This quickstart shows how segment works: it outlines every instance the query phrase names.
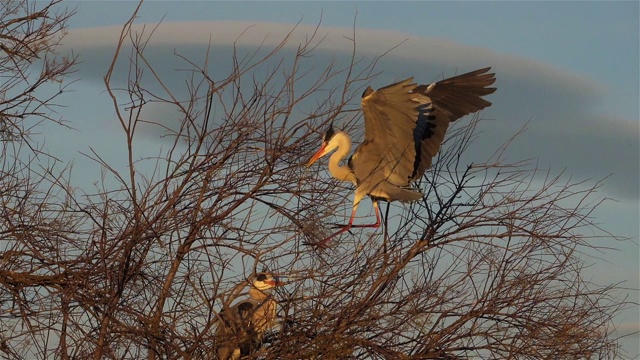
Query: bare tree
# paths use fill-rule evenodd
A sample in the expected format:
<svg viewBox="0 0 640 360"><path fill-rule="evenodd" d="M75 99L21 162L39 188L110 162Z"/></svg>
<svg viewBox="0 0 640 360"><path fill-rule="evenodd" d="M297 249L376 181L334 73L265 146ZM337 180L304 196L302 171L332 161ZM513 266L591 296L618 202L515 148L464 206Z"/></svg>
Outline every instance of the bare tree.
<svg viewBox="0 0 640 360"><path fill-rule="evenodd" d="M216 330L222 305L242 292L251 274L265 269L289 279L276 293L281 324L248 359L455 359L476 358L567 359L614 358L621 355L612 332L612 317L627 306L618 284L602 287L583 278L584 253L597 248L596 235L619 239L599 228L590 215L602 201L594 193L601 184L573 183L560 174L542 173L530 162L507 163L503 158L509 142L484 164L465 164L463 156L474 144L479 118L463 120L451 131L440 155L419 186L426 191L423 200L408 206L391 205L382 231L365 230L342 234L327 250L313 247L346 212L350 190L320 171L302 168L320 138L314 130L334 120L358 135L358 96L375 73L376 57L368 62L357 55L354 32L351 62L321 66L312 60L321 38L316 32L292 49L288 35L278 46L249 51L234 45L230 72L221 72L208 56L200 62L175 54L183 63L184 85L175 88L158 70L146 51L153 43L153 31L134 27L135 13L124 27L104 83L122 130L121 143L128 148L126 173L94 151L86 154L103 166L103 183L93 191L72 191L63 171L41 167L35 162L5 162L3 170L0 275L0 353L9 358L90 358L215 359ZM161 128L167 149L154 154L141 153L135 145L146 131ZM114 79L124 62L129 67L126 84ZM33 110L10 115L11 119L31 118ZM155 117L153 109L161 105L165 118Z"/></svg>
<svg viewBox="0 0 640 360"><path fill-rule="evenodd" d="M10 0L0 3L0 253L0 352L4 358L44 358L51 353L52 343L57 343L56 334L63 330L69 315L61 306L65 287L74 280L67 276L69 251L73 251L73 239L78 234L74 215L66 212L67 191L66 168L59 169L54 158L49 156L30 136L44 123L64 124L56 112L58 96L65 91L67 78L72 73L75 60L73 55L57 54L58 45L66 31L67 22L73 11L59 10L58 1L40 2Z"/></svg>
<svg viewBox="0 0 640 360"><path fill-rule="evenodd" d="M5 141L17 139L27 140L30 130L45 120L61 123L62 121L52 115L56 106L54 99L64 91L63 81L71 72L76 59L72 56L61 56L55 52L66 31L66 24L73 11L56 11L57 5L61 0L56 0L43 4L21 0L7 0L0 5L0 79L0 140Z"/></svg>

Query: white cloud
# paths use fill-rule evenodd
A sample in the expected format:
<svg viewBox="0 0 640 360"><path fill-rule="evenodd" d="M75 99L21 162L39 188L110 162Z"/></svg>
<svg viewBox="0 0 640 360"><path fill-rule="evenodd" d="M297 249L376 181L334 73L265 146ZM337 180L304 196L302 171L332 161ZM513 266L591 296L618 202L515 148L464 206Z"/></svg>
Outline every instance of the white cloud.
<svg viewBox="0 0 640 360"><path fill-rule="evenodd" d="M532 80L532 76L552 79L559 83L576 88L595 90L597 83L553 66L511 55L501 54L482 47L464 45L447 39L419 37L397 31L366 29L356 29L333 27L321 27L317 29L313 26L262 22L230 21L213 21L209 22L180 22L162 23L156 28L154 24L136 24L133 28L136 33L149 35L153 32L152 45L198 45L207 46L210 42L213 46L238 44L244 46L275 47L288 35L287 46L294 47L305 41L317 30L316 41L320 40L317 49L335 52L352 52L354 43L349 39L355 36L358 55L378 55L397 46L388 56L396 60L419 61L428 69L430 63L443 64L450 64L446 76L459 67L486 64L500 68L501 76ZM115 45L123 27L117 26L92 28L75 29L70 32L65 42L70 48L107 47ZM419 71L413 75L420 76Z"/></svg>

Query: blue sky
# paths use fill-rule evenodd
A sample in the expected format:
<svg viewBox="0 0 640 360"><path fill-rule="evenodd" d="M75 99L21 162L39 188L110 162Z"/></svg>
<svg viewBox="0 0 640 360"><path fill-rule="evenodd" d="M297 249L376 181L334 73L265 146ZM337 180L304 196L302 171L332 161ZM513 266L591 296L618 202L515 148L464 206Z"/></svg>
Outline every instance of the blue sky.
<svg viewBox="0 0 640 360"><path fill-rule="evenodd" d="M257 24L255 32L247 35L247 40L290 29L292 24L316 25L322 19L322 30L335 36L327 41L327 53L340 46L340 38L355 24L364 53L380 51L407 39L380 68L383 72L375 88L402 77L415 76L417 81L428 82L439 76L491 65L496 72L498 90L491 100L494 104L484 115L497 120L484 129L482 141L490 142L503 140L529 121L529 131L514 145L513 158L539 158L541 168L567 172L579 179L599 180L611 174L602 190L603 195L618 200L602 207L596 216L614 234L630 237L632 242L610 245L620 250L599 255L602 261L593 266L593 278L600 282L625 280L630 288L637 289L640 275L638 240L640 208L638 196L639 150L639 35L639 2L309 2L163 2L144 3L138 23L163 23L155 39L171 50L184 44L204 44L211 34L217 40L230 42L249 24ZM110 141L100 138L104 132L118 127L107 123L115 119L108 115L90 122L84 120L102 111L108 114L109 104L93 99L105 96L100 80L105 73L117 28L90 30L97 27L122 25L136 6L135 2L86 2L69 2L77 8L77 15L71 19L71 34L66 44L81 57L80 80L73 87L79 106L65 110L65 115L79 131L87 135L73 140L56 136L57 130L47 134L47 144L64 152L82 168L84 159L78 152L87 152L89 144L115 160L120 152ZM638 310L625 312L622 323L638 324ZM637 337L625 345L632 356L639 356ZM187 29L200 31L197 35L179 35ZM228 21L224 26L196 22ZM630 300L638 301L638 291L630 291ZM301 26L300 33L311 29ZM150 138L148 146L157 146Z"/></svg>

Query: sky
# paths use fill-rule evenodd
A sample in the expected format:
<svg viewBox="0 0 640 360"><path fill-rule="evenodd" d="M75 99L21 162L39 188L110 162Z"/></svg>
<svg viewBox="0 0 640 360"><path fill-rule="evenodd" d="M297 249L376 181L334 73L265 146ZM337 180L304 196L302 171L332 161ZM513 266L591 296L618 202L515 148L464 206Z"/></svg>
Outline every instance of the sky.
<svg viewBox="0 0 640 360"><path fill-rule="evenodd" d="M251 27L241 39L244 46L253 46L266 39L266 44L272 44L299 22L294 39L302 39L320 22L320 33L328 35L319 52L339 59L351 49L345 37L351 35L355 25L359 53L366 55L376 55L399 44L379 65L382 74L375 79L374 88L413 75L418 82L430 82L439 78L491 65L496 73L498 90L490 99L494 104L482 114L493 120L483 125L481 141L495 146L526 125L528 131L516 140L509 155L512 160L534 158L542 169L565 173L576 181L606 179L600 190L602 197L612 198L594 214L607 230L631 240L610 245L614 250L600 254L591 269L594 282L605 283L623 281L630 288L629 299L637 303L640 273L639 226L639 162L639 2L497 2L266 2L181 2L144 2L137 24L161 24L152 40L158 51L170 54L177 48L190 56L201 56L203 47L211 40L223 50L245 30ZM62 112L81 135L70 140L61 129L46 133L46 144L53 152L66 154L89 182L91 172L98 168L81 155L91 146L107 158L117 159L126 149L114 146L108 135L117 132L117 125L102 83L119 29L138 3L121 1L68 2L78 13L71 18L69 35L63 43L78 55L81 62L70 100L75 104ZM627 332L638 331L639 315L637 307L627 311L617 320ZM638 337L634 335L623 343L631 358L639 358ZM169 58L159 56L156 64L169 70L176 66ZM145 145L156 149L160 141L149 135Z"/></svg>

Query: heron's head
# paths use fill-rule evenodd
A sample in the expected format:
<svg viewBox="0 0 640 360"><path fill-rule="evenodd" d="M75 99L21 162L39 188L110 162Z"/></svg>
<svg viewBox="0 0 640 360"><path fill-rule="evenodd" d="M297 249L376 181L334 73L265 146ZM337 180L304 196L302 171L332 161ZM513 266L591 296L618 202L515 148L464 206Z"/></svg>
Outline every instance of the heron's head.
<svg viewBox="0 0 640 360"><path fill-rule="evenodd" d="M324 134L322 140L322 144L320 148L312 157L307 163L306 166L310 166L317 160L323 156L329 153L338 147L338 143L337 143L335 135L342 132L336 132L333 128L331 123L328 129Z"/></svg>
<svg viewBox="0 0 640 360"><path fill-rule="evenodd" d="M252 283L255 288L259 290L264 291L275 287L281 284L276 277L271 274L262 272L257 274L256 274L255 278Z"/></svg>

